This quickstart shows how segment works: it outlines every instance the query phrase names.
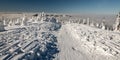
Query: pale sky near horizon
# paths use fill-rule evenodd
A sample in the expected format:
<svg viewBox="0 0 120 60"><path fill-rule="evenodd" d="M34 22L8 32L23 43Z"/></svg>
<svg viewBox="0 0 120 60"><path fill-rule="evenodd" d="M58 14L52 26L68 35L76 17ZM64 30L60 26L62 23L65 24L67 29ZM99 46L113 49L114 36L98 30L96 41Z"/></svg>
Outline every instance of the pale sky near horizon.
<svg viewBox="0 0 120 60"><path fill-rule="evenodd" d="M100 14L111 14L118 13L120 10L120 0L0 0L0 12L40 12L45 11L43 12L58 13L81 13L85 14L83 13L87 14L91 13Z"/></svg>

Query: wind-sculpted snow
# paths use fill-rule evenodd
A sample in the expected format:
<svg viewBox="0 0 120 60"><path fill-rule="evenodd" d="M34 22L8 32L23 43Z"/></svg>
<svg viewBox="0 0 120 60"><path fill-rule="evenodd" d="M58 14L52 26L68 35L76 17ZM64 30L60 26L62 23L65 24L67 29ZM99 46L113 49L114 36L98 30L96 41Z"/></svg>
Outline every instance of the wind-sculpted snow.
<svg viewBox="0 0 120 60"><path fill-rule="evenodd" d="M0 32L0 60L52 60L54 58L54 54L58 53L60 51L57 48L57 37L51 32L54 31L60 28L60 25L58 23L48 22L44 22L42 23L34 23L29 26L25 26L22 28L18 28L2 32L1 34Z"/></svg>

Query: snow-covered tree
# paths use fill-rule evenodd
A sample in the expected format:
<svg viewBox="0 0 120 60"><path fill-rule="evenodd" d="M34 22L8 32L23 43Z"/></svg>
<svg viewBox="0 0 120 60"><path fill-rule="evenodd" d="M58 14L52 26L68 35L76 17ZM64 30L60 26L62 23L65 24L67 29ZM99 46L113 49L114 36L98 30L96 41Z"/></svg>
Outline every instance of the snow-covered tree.
<svg viewBox="0 0 120 60"><path fill-rule="evenodd" d="M114 31L120 31L120 11L119 14L118 14L115 22Z"/></svg>

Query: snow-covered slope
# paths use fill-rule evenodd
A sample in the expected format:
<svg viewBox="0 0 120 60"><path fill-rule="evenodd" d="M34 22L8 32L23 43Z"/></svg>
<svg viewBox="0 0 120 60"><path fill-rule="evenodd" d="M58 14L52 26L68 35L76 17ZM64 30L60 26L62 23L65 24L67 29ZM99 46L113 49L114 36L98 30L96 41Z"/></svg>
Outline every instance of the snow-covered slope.
<svg viewBox="0 0 120 60"><path fill-rule="evenodd" d="M120 41L119 36L120 38L120 33L116 32L109 31L105 30L98 29L91 27L80 24L65 24L67 25L63 25L59 32L58 36L57 34L58 38L58 42L60 51L55 60L118 60L120 59L119 55L120 57Z"/></svg>
<svg viewBox="0 0 120 60"><path fill-rule="evenodd" d="M76 18L71 19L68 17L63 17L65 18L60 17L59 16L57 20L55 17L37 16L39 17L36 17L28 19L28 17L23 17L15 19L8 19L4 24L7 24L4 26L5 30L1 32L0 33L0 60L119 60L120 58L120 33L106 30L99 29L94 27L90 27L89 24L84 25L77 22L78 19ZM42 15L44 15L43 13Z"/></svg>

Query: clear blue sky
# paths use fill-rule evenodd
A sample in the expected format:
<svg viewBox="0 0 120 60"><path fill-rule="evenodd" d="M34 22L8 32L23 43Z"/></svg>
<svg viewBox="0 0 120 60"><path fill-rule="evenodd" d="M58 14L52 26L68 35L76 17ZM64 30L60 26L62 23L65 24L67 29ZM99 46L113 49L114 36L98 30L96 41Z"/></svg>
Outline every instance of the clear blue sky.
<svg viewBox="0 0 120 60"><path fill-rule="evenodd" d="M90 14L88 13L103 14L112 14L116 13L120 11L120 0L0 0L0 11L3 12L10 11L15 12L19 11L17 12L40 12L42 11L56 13L56 12L59 13L83 13L88 14L86 13Z"/></svg>

